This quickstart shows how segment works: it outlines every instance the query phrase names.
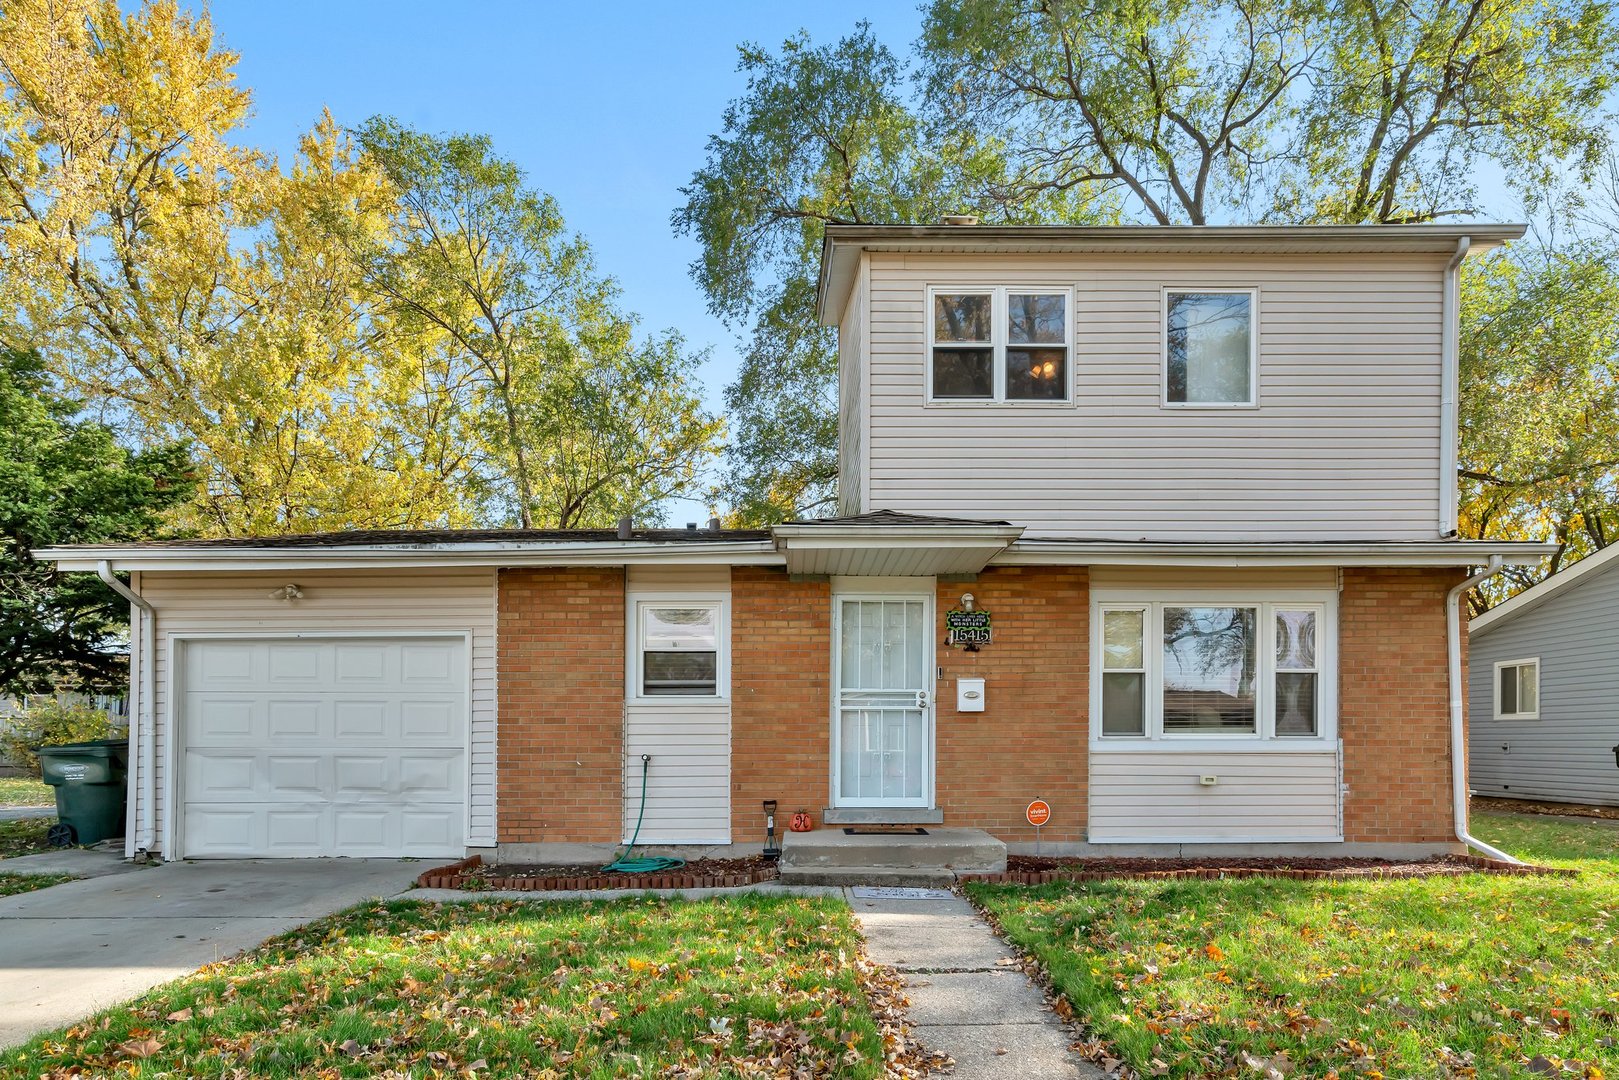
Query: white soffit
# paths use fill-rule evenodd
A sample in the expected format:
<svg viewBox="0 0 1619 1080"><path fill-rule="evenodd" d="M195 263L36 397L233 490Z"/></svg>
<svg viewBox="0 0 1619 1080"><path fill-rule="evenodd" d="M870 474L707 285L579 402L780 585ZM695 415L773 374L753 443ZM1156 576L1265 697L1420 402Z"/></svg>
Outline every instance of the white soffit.
<svg viewBox="0 0 1619 1080"><path fill-rule="evenodd" d="M777 547L784 553L789 574L916 577L977 573L1021 534L1022 528L1010 526L949 526L945 527L800 525L776 526Z"/></svg>

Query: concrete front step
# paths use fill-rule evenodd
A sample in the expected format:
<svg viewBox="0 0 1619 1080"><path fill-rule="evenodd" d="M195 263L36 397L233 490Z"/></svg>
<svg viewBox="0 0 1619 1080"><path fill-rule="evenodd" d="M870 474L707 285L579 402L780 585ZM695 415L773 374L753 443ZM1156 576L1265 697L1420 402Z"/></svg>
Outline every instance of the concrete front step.
<svg viewBox="0 0 1619 1080"><path fill-rule="evenodd" d="M948 884L964 873L1000 873L1006 867L1006 847L1001 841L978 829L929 827L926 835L904 834L846 834L840 827L786 835L779 866L783 883L843 885L861 884L921 886Z"/></svg>

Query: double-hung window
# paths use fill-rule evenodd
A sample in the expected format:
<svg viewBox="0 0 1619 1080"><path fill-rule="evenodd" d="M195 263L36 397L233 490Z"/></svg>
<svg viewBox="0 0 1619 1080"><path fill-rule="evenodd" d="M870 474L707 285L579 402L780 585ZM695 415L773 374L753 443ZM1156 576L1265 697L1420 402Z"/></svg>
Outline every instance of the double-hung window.
<svg viewBox="0 0 1619 1080"><path fill-rule="evenodd" d="M675 601L639 601L636 611L637 643L637 697L723 697L723 605L717 602Z"/></svg>
<svg viewBox="0 0 1619 1080"><path fill-rule="evenodd" d="M1250 406L1256 404L1257 360L1255 325L1255 289L1166 289L1164 295L1164 351L1165 405L1177 407L1211 407Z"/></svg>
<svg viewBox="0 0 1619 1080"><path fill-rule="evenodd" d="M1251 602L1221 598L1100 603L1098 613L1101 629L1098 652L1100 676L1093 706L1100 718L1095 730L1101 739L1171 740L1192 737L1280 740L1325 737L1331 728L1328 654L1331 649L1328 601L1258 600Z"/></svg>
<svg viewBox="0 0 1619 1080"><path fill-rule="evenodd" d="M1537 658L1495 663L1495 716L1499 719L1539 719L1539 662Z"/></svg>
<svg viewBox="0 0 1619 1080"><path fill-rule="evenodd" d="M1029 287L939 288L929 291L929 399L935 402L1064 402L1070 399L1072 335L1070 290Z"/></svg>

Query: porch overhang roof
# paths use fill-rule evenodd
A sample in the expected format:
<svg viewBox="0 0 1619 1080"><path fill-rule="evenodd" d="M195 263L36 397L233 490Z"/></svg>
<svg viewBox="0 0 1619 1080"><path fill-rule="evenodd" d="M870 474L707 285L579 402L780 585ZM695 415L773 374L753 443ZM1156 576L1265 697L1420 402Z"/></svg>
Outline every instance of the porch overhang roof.
<svg viewBox="0 0 1619 1080"><path fill-rule="evenodd" d="M1023 528L1002 523L920 524L863 524L828 522L783 524L772 529L777 548L784 554L788 573L822 575L918 577L977 573L1022 535Z"/></svg>
<svg viewBox="0 0 1619 1080"><path fill-rule="evenodd" d="M1555 543L1457 540L1409 541L1206 542L1129 541L1084 539L1036 538L1018 540L990 561L995 566L1037 565L1254 567L1273 566L1390 567L1482 567L1498 556L1507 565L1532 565L1556 551Z"/></svg>

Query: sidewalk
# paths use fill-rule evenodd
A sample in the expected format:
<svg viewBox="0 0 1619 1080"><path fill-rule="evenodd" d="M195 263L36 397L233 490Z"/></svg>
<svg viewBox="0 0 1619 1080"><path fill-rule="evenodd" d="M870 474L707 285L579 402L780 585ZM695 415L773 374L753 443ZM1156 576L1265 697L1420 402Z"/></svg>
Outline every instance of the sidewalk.
<svg viewBox="0 0 1619 1080"><path fill-rule="evenodd" d="M915 1036L928 1048L949 1054L957 1061L954 1080L1031 1080L1035 1078L1100 1078L1107 1075L1067 1049L1073 1036L1049 1008L1043 994L1017 964L1011 952L964 899L957 897L930 899L872 898L854 894L849 902L868 942L868 952L874 961L892 966L905 976Z"/></svg>

